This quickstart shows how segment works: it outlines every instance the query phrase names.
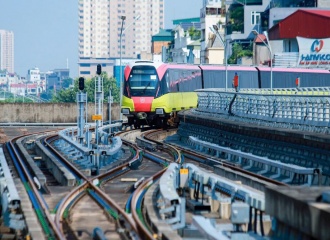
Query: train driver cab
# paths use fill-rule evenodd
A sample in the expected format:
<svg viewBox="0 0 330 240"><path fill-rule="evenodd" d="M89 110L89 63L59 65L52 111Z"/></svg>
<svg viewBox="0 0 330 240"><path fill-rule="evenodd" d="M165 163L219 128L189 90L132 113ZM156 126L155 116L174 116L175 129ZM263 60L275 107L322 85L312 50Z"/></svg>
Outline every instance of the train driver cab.
<svg viewBox="0 0 330 240"><path fill-rule="evenodd" d="M127 97L137 97L141 96L148 97L155 97L159 81L157 73L155 67L151 66L134 66L131 71L128 78L125 82L124 95Z"/></svg>

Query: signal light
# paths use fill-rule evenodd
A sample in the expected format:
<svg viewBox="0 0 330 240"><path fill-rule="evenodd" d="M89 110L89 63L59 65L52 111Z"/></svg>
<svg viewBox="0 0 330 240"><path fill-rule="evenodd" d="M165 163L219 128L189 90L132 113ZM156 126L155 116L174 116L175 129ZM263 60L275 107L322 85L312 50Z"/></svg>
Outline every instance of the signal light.
<svg viewBox="0 0 330 240"><path fill-rule="evenodd" d="M97 75L101 75L102 69L101 70L101 66L99 63L97 66L97 72L96 70Z"/></svg>
<svg viewBox="0 0 330 240"><path fill-rule="evenodd" d="M81 77L79 79L79 90L84 90L84 79L85 78Z"/></svg>

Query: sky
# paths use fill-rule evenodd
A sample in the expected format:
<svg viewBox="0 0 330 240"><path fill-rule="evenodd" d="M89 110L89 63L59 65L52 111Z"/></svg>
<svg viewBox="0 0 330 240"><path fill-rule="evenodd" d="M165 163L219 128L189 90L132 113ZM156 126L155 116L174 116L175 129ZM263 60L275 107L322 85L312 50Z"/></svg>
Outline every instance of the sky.
<svg viewBox="0 0 330 240"><path fill-rule="evenodd" d="M0 18L0 29L8 30L14 32L14 54L15 58L14 63L15 72L21 76L26 76L28 69L37 67L43 72L55 69L69 67L70 71L70 76L74 78L78 77L78 0L0 0L0 7L1 11ZM164 0L165 8L165 28L173 28L172 21L175 19L198 17L203 4L203 0Z"/></svg>

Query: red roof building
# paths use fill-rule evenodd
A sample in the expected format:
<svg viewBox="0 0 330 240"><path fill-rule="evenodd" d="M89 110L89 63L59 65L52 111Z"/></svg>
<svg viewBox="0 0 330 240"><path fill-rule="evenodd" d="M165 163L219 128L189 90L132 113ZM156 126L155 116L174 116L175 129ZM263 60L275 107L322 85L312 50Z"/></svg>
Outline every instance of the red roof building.
<svg viewBox="0 0 330 240"><path fill-rule="evenodd" d="M269 31L269 40L292 39L298 36L308 38L330 38L330 31L327 30L330 25L330 10L320 10L314 9L312 10L300 9L295 12L272 27Z"/></svg>
<svg viewBox="0 0 330 240"><path fill-rule="evenodd" d="M258 34L255 39L254 41L257 43L262 43L267 42L267 39L265 35L263 34Z"/></svg>

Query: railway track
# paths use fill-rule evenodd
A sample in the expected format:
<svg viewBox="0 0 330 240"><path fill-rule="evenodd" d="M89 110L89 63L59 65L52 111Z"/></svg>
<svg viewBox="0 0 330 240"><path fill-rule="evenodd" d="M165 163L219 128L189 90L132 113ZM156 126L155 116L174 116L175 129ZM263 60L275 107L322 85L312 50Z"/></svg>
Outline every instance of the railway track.
<svg viewBox="0 0 330 240"><path fill-rule="evenodd" d="M155 183L166 169L165 167L171 162L182 162L182 154L188 153L195 158L184 157L185 163L189 162L197 164L212 171L212 166L206 163L209 156L202 155L177 146L172 146L161 142L165 137L174 134L176 129L163 131L155 130L143 132L136 130L119 133L126 145L133 149L131 160L117 166L110 171L100 175L92 177L88 177L62 156L60 152L53 147L51 142L56 140L55 134L47 138L44 144L55 154L56 158L61 159L77 178L78 185L71 187L62 186L51 180L51 185L46 186L50 193L45 192L42 197L44 200L43 214L47 216L51 214L55 216L54 218L49 218L48 223L55 238L62 239L91 239L97 228L106 239L113 239L132 238L153 239L155 236L144 217L145 211L143 208L143 203L144 195L150 186ZM220 160L219 161L223 167L249 175L252 178L257 178L274 185L284 185L282 183L257 175ZM135 180L140 180L141 185L134 187ZM133 219L129 217L126 212L132 212ZM202 159L206 162L202 164L195 159ZM39 193L36 189L35 193L36 197ZM35 155L35 153L30 151L30 154ZM139 139L140 143L134 140ZM152 147L147 146L152 143Z"/></svg>
<svg viewBox="0 0 330 240"><path fill-rule="evenodd" d="M149 177L163 169L163 166L148 159L144 158L140 166L135 170L131 170L124 173L101 184L101 188L105 193L113 198L118 204L118 205L124 209L126 208L127 202L131 195L137 187L134 186L137 181L149 178Z"/></svg>
<svg viewBox="0 0 330 240"><path fill-rule="evenodd" d="M203 167L209 169L213 169L214 164L218 164L225 168L228 168L235 171L251 176L251 178L256 178L269 183L269 184L280 185L284 186L288 185L270 178L268 178L262 175L258 174L245 170L240 167L226 161L224 159L211 157L208 155L199 153L182 147L177 145L173 145L173 147L177 149L184 154L188 156L193 156L191 157L185 157L185 161L193 162ZM156 132L150 132L144 136L148 141L154 142L159 145L163 144L160 140L159 138L160 134ZM171 135L170 133L165 136ZM199 161L195 159L199 159L201 161Z"/></svg>
<svg viewBox="0 0 330 240"><path fill-rule="evenodd" d="M120 232L114 230L120 228L120 215L112 208L106 210L98 207L99 204L89 204L93 197L98 199L102 193L102 197L109 196L114 203L123 210L128 206L127 202L129 201L131 195L133 183L131 182L121 180L130 178L139 179L145 178L160 171L164 167L157 162L146 159L142 159L141 164L129 169L131 162L120 165L108 173L91 178L86 180L86 186L88 181L91 182L97 181L100 188L98 191L99 196L88 196L94 191L85 186L85 190L90 194L83 194L83 196L79 196L78 191L73 195L71 191L72 198L79 198L79 201L72 204L72 208L65 214L66 218L63 225L66 236L78 239L86 239L90 238L92 232L97 228L102 229L104 236L108 239L118 239L122 237L127 230L123 228ZM86 222L90 222L93 216L93 222L100 223L96 226L87 228L83 231ZM56 217L59 213L63 207L59 206ZM62 200L67 202L65 199L69 198L68 195ZM86 212L92 212L92 214L86 214ZM131 144L128 140L126 144ZM165 153L165 157L169 153ZM81 179L85 179L82 175Z"/></svg>
<svg viewBox="0 0 330 240"><path fill-rule="evenodd" d="M28 193L37 199L37 209L43 209L40 213L42 219L44 231L44 238L39 235L38 239L46 238L63 239L90 239L93 233L92 225L88 224L92 227L86 229L86 223L81 218L84 208L90 208L88 212L85 212L87 222L91 222L91 211L97 219L93 221L97 228L102 227L105 225L111 226L104 231L112 239L120 238L126 232L119 233L112 230L118 229L118 225L125 224L125 229L131 229L134 233L134 224L131 220L119 206L105 194L104 194L92 183L93 179L89 179L67 162L66 163L76 175L80 177L84 182L74 189L61 186L59 186L52 181L48 193L41 194L36 187L31 177L33 175L30 171L25 159L20 155L15 142L19 138L11 140L10 144L13 152L17 152L16 156L18 160L17 161L22 168L25 176L28 180L31 189L33 193ZM108 208L112 208L115 214L109 215ZM55 214L55 221L49 214ZM75 194L81 190L82 194ZM56 158L61 158L58 154ZM65 158L61 160L65 163ZM103 225L102 222L108 222ZM90 200L94 197L94 201Z"/></svg>
<svg viewBox="0 0 330 240"><path fill-rule="evenodd" d="M65 197L59 206L56 215L55 220L59 225L64 219L65 223L62 226L62 231L66 233L68 238L73 235L77 239L90 239L96 228L99 229L107 239L119 239L126 235L134 235L134 229L135 225L123 209L119 206L117 202L99 188L99 182L109 178L118 171L120 171L124 168L128 168L129 163L119 164L120 165L108 172L95 177L86 176L71 163L67 162L68 165L83 182L66 196ZM63 156L53 148L52 149L59 158ZM122 227L123 231L114 231L117 229L121 229ZM136 154L133 158L139 158ZM63 157L62 161L66 161ZM88 222L88 227L85 227Z"/></svg>
<svg viewBox="0 0 330 240"><path fill-rule="evenodd" d="M199 154L177 146L170 146L162 142L163 136L169 136L175 132L173 129L173 133L169 131L150 131L143 134L139 139L142 141L146 139L144 143L139 144L144 147L145 151L150 153L150 150L155 149L162 149L172 153L173 157L173 162L179 162L183 161L181 154L188 154L195 157L190 158L188 157L184 157L184 163L194 163L202 168L207 170L207 172L214 172L215 169L213 165L215 160L206 155ZM150 217L147 217L147 211L141 203L144 196L147 190L152 185L158 182L159 177L163 174L165 170L162 171L154 175L145 181L143 185L140 186L133 196L132 207L136 211L132 211L133 217L137 224L139 234L143 234L149 239L158 238L157 233L152 226L155 223L149 222ZM242 169L234 165L218 159L218 164L223 166L219 168L229 169L238 172L238 174L243 174L249 178L262 182L262 186L261 189L263 190L265 186L286 185L286 184ZM186 211L186 224L192 224L192 218L196 213L188 209ZM152 155L157 155L157 151L152 153ZM205 162L197 161L196 158L200 159ZM183 195L189 196L188 191ZM147 144L153 144L149 148ZM222 194L226 194L226 192L222 192ZM168 163L172 161L167 160ZM173 152L179 152L176 154ZM208 160L213 160L209 162ZM262 217L262 212L260 214Z"/></svg>
<svg viewBox="0 0 330 240"><path fill-rule="evenodd" d="M41 237L51 239L64 239L63 236L55 224L48 209L48 207L38 189L35 182L32 177L33 175L31 169L23 155L22 149L19 147L17 141L22 137L16 137L6 144L6 146L13 162L31 202L32 202L33 206L34 212L32 213L39 222L38 227L35 231L28 233L33 235L31 236L36 239ZM31 219L29 223L31 227ZM23 192L22 196L26 195ZM26 208L22 210L28 210Z"/></svg>

